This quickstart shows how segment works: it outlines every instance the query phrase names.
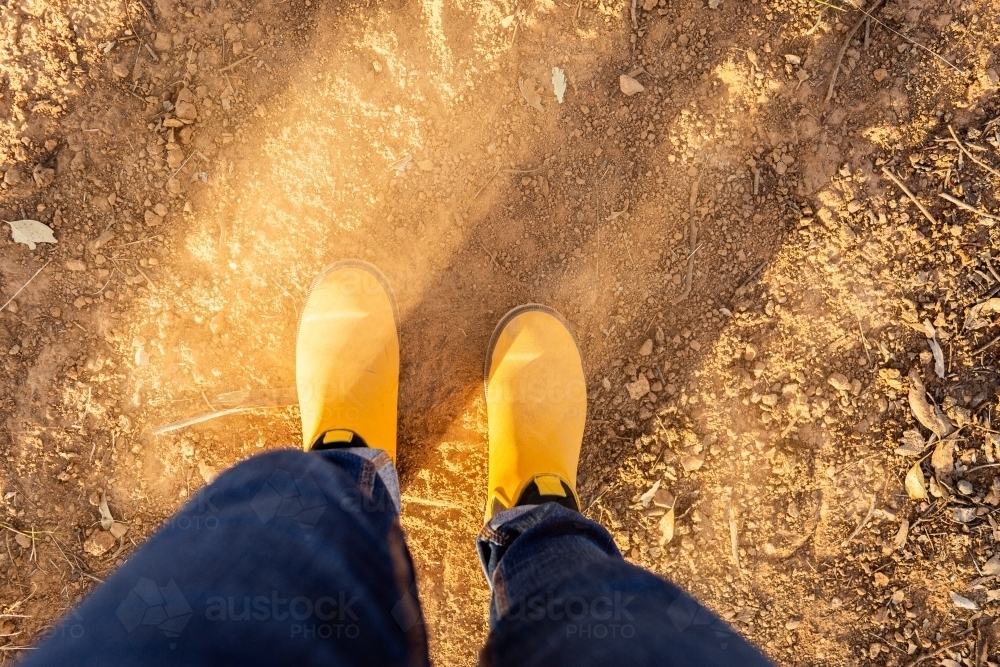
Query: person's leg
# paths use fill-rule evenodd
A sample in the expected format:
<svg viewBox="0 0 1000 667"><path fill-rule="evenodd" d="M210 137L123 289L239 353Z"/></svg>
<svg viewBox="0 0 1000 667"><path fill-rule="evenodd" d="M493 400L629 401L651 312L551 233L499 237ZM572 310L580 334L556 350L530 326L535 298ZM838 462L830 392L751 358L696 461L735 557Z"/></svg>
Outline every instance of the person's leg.
<svg viewBox="0 0 1000 667"><path fill-rule="evenodd" d="M425 639L410 559L398 521L398 485L394 468L384 451L369 449L306 453L285 449L260 455L230 469L203 490L76 609L23 661L26 666L105 665L185 665L370 664L419 665L427 663Z"/></svg>
<svg viewBox="0 0 1000 667"><path fill-rule="evenodd" d="M499 323L488 347L485 372L490 458L486 524L476 546L493 593L490 614L491 633L481 655L481 664L516 667L574 665L700 665L754 667L771 664L718 618L672 584L624 561L607 530L582 516L575 488L577 467L586 416L586 384L577 344L565 321L551 309L529 304L511 311Z"/></svg>
<svg viewBox="0 0 1000 667"><path fill-rule="evenodd" d="M528 667L538 665L548 667L622 664L667 666L762 667L772 664L719 618L673 584L625 561L605 529L576 511L551 503L515 507L496 516L484 529L477 546L493 593L490 612L491 632L480 661L485 665Z"/></svg>
<svg viewBox="0 0 1000 667"><path fill-rule="evenodd" d="M349 260L329 267L314 281L302 311L296 347L296 380L302 423L303 448L311 452L278 451L258 456L233 468L207 487L68 617L28 659L30 665L82 664L189 665L267 664L416 665L427 663L426 642L410 559L398 521L399 493L395 467L399 354L396 306L384 277L372 265Z"/></svg>

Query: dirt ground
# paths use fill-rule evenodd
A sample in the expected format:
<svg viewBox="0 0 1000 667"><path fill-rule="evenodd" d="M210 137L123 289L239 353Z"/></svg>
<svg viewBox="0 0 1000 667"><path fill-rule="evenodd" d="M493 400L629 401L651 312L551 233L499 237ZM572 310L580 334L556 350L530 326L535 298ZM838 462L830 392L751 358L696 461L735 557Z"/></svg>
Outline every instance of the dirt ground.
<svg viewBox="0 0 1000 667"><path fill-rule="evenodd" d="M0 0L0 221L36 220L52 230L55 242L16 242L24 223L0 226L0 648L0 663L12 662L216 473L264 449L297 445L298 419L293 390L296 317L311 277L331 261L356 256L377 264L394 284L402 318L400 457L404 524L417 565L433 660L443 666L473 664L485 635L489 594L473 550L485 503L486 450L481 360L493 325L506 310L527 300L551 304L570 320L583 346L590 402L579 484L586 515L607 525L628 559L688 588L782 665L1000 664L992 616L1000 599L1000 432L991 428L997 402L998 239L1000 164L1000 27L992 0L869 0L865 11L842 0L572 0L390 0L366 3L307 0ZM184 419L229 409L228 415L158 433ZM100 523L102 493L114 522Z"/></svg>

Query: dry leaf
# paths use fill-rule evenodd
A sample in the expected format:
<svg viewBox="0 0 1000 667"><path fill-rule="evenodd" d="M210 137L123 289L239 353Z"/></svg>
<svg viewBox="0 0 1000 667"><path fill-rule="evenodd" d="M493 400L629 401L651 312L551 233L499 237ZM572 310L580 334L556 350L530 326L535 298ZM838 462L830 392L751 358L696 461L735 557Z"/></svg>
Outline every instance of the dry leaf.
<svg viewBox="0 0 1000 667"><path fill-rule="evenodd" d="M985 316L993 314L1000 313L1000 298L994 297L973 306L968 313L965 325L965 329L976 329L991 325L991 323Z"/></svg>
<svg viewBox="0 0 1000 667"><path fill-rule="evenodd" d="M975 602L953 592L950 592L952 600L957 607L969 610L975 611L979 610L979 606Z"/></svg>
<svg viewBox="0 0 1000 667"><path fill-rule="evenodd" d="M564 96L567 86L565 72L561 68L553 67L552 70L552 81L554 93L557 99L558 103L562 104L564 100Z"/></svg>
<svg viewBox="0 0 1000 667"><path fill-rule="evenodd" d="M896 455L909 456L919 456L926 444L925 440L919 430L913 429L904 431L900 440L901 446L895 450Z"/></svg>
<svg viewBox="0 0 1000 667"><path fill-rule="evenodd" d="M926 397L926 388L919 374L916 369L912 369L909 374L909 378L911 385L908 395L909 403L912 412L917 421L940 437L944 437L954 431L953 426L940 409L929 404Z"/></svg>
<svg viewBox="0 0 1000 667"><path fill-rule="evenodd" d="M903 519L898 530L893 542L895 549L898 550L902 549L905 545L908 535L909 527L909 523L907 519Z"/></svg>
<svg viewBox="0 0 1000 667"><path fill-rule="evenodd" d="M50 227L38 221L29 219L25 219L12 222L8 221L8 224L11 228L13 241L19 243L24 243L32 250L36 249L36 243L49 243L56 244L57 242Z"/></svg>
<svg viewBox="0 0 1000 667"><path fill-rule="evenodd" d="M99 511L101 516L100 523L103 530L110 530L114 524L114 520L110 512L108 505L105 491L102 489L100 498Z"/></svg>
<svg viewBox="0 0 1000 667"><path fill-rule="evenodd" d="M935 372L939 378L944 378L945 374L944 356L938 338L936 330L929 320L925 319L923 322L926 336L935 361Z"/></svg>
<svg viewBox="0 0 1000 667"><path fill-rule="evenodd" d="M919 463L913 465L906 475L904 485L908 495L911 499L918 500L927 500L928 497L924 482L924 477Z"/></svg>
<svg viewBox="0 0 1000 667"><path fill-rule="evenodd" d="M651 489L646 492L640 496L640 501L643 507L648 507L650 503L654 497L661 484L661 480L656 480Z"/></svg>
<svg viewBox="0 0 1000 667"><path fill-rule="evenodd" d="M931 465L935 472L936 479L945 480L951 477L955 470L954 456L956 443L954 439L950 438L939 440L931 457Z"/></svg>
<svg viewBox="0 0 1000 667"><path fill-rule="evenodd" d="M523 97L528 104L540 112L544 112L544 108L541 103L541 98L535 89L535 82L531 79L521 79L519 82L519 89Z"/></svg>
<svg viewBox="0 0 1000 667"><path fill-rule="evenodd" d="M620 75L620 89L623 94L627 96L631 96L644 90L644 86L631 76L623 74L624 75Z"/></svg>
<svg viewBox="0 0 1000 667"><path fill-rule="evenodd" d="M659 524L660 536L658 542L661 547L665 545L671 541L674 535L675 511L672 507L660 519Z"/></svg>

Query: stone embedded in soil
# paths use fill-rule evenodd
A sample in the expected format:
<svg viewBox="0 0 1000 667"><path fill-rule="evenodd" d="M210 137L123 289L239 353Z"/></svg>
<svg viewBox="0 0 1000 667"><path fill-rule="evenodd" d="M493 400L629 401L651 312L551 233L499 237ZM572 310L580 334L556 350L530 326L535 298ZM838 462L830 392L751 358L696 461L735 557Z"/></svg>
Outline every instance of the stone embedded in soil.
<svg viewBox="0 0 1000 667"><path fill-rule="evenodd" d="M638 352L640 356L648 356L652 353L653 349L653 341L650 339L646 339L640 347Z"/></svg>
<svg viewBox="0 0 1000 667"><path fill-rule="evenodd" d="M162 223L163 220L161 216L150 210L146 210L144 214L144 220L147 226L154 227Z"/></svg>
<svg viewBox="0 0 1000 667"><path fill-rule="evenodd" d="M97 557L102 556L110 549L115 546L115 537L108 532L99 529L84 542L84 548L85 552L92 556Z"/></svg>
<svg viewBox="0 0 1000 667"><path fill-rule="evenodd" d="M644 86L631 76L622 74L620 77L619 82L621 92L628 97L636 94L645 90Z"/></svg>
<svg viewBox="0 0 1000 667"><path fill-rule="evenodd" d="M36 185L40 188L48 187L54 181L56 173L54 169L48 168L41 165L36 165L33 170L32 175Z"/></svg>
<svg viewBox="0 0 1000 667"><path fill-rule="evenodd" d="M195 104L185 101L179 101L176 105L174 112L177 117L184 120L196 120L198 113Z"/></svg>
<svg viewBox="0 0 1000 667"><path fill-rule="evenodd" d="M686 472L690 472L695 471L701 468L704 462L704 456L700 455L685 455L679 458L682 466Z"/></svg>
<svg viewBox="0 0 1000 667"><path fill-rule="evenodd" d="M851 382L846 376L839 372L835 372L828 377L827 381L835 390L843 392L850 390L851 386Z"/></svg>
<svg viewBox="0 0 1000 667"><path fill-rule="evenodd" d="M70 271L78 272L86 270L86 265L83 261L74 259L75 260L68 260L65 264L66 268Z"/></svg>
<svg viewBox="0 0 1000 667"><path fill-rule="evenodd" d="M640 374L636 381L626 384L626 388L631 398L638 401L645 397L650 392L650 386L648 380L644 375Z"/></svg>

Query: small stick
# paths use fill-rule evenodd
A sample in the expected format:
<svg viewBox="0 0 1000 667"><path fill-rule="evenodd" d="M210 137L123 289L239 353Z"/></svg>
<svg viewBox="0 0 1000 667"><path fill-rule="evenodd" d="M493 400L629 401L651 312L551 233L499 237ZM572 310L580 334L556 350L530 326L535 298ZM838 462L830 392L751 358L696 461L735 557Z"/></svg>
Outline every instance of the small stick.
<svg viewBox="0 0 1000 667"><path fill-rule="evenodd" d="M943 192L938 195L943 199L944 199L961 208L984 218L1000 221L1000 217L988 213L982 210L969 205L948 194Z"/></svg>
<svg viewBox="0 0 1000 667"><path fill-rule="evenodd" d="M51 261L50 259L49 261L35 272L22 287L0 307L0 311L3 311L35 278Z"/></svg>
<svg viewBox="0 0 1000 667"><path fill-rule="evenodd" d="M151 11L145 4L142 0L137 0L142 7L144 9L151 24L155 27L156 23L155 22L154 17Z"/></svg>
<svg viewBox="0 0 1000 667"><path fill-rule="evenodd" d="M882 172L900 188L913 202L927 219L937 227L938 223L931 213L918 201L916 197L898 177L886 167L882 167Z"/></svg>
<svg viewBox="0 0 1000 667"><path fill-rule="evenodd" d="M499 165L494 172L487 180L477 191L467 205L465 211L467 213L472 203L479 195L486 188L496 175L500 172L501 168Z"/></svg>
<svg viewBox="0 0 1000 667"><path fill-rule="evenodd" d="M929 653L926 654L908 663L905 667L914 667L925 661L933 658L948 650L964 645L967 641L963 639L949 644Z"/></svg>
<svg viewBox="0 0 1000 667"><path fill-rule="evenodd" d="M139 266L135 266L136 271L146 280L154 291L157 289L155 284L152 280Z"/></svg>
<svg viewBox="0 0 1000 667"><path fill-rule="evenodd" d="M250 54L218 70L220 73L231 69L237 66L252 57L255 54Z"/></svg>
<svg viewBox="0 0 1000 667"><path fill-rule="evenodd" d="M952 127L949 124L948 128L951 135L961 151L971 160L994 175L1000 177L1000 172L999 172L975 157L969 152L958 138Z"/></svg>
<svg viewBox="0 0 1000 667"><path fill-rule="evenodd" d="M865 13L864 17L857 22L849 32L836 59L825 103L829 104L834 94L835 87L840 68L844 57L854 36L863 24L869 20L871 14L878 10L886 0L878 0L869 12Z"/></svg>
<svg viewBox="0 0 1000 667"><path fill-rule="evenodd" d="M975 356L983 352L998 342L1000 342L1000 335L980 347L974 351L973 351L972 355Z"/></svg>
<svg viewBox="0 0 1000 667"><path fill-rule="evenodd" d="M690 225L689 230L689 241L690 253L687 259L687 267L684 282L684 288L681 294L674 298L672 302L674 304L680 303L690 294L692 287L695 255L698 248L697 241L698 229L695 214L695 210L700 182L700 174L695 180L691 188L689 204Z"/></svg>

